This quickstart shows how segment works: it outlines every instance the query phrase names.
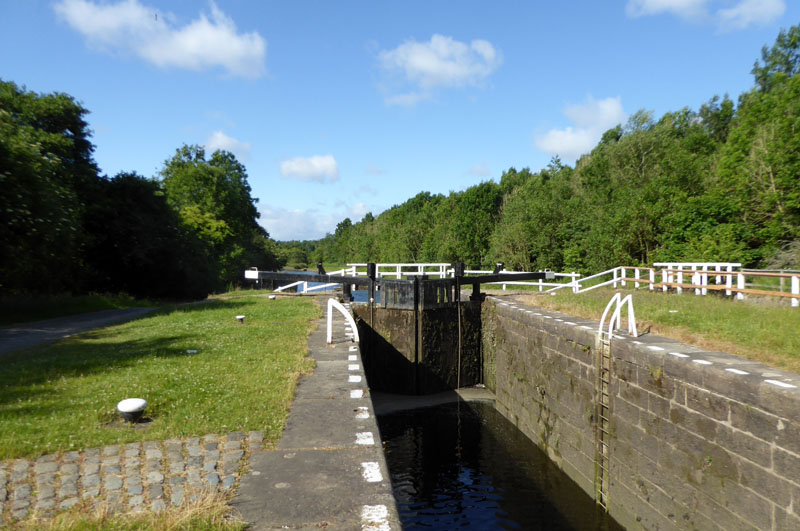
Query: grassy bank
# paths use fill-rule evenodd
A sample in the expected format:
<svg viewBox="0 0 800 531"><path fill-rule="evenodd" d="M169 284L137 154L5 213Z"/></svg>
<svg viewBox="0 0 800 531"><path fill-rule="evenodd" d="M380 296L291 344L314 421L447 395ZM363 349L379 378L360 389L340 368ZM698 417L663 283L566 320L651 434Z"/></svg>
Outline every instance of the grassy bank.
<svg viewBox="0 0 800 531"><path fill-rule="evenodd" d="M687 293L681 294L625 290L621 290L623 294L633 293L635 315L640 333L649 330L651 334L670 337L714 351L726 352L764 363L771 366L800 373L800 309L777 304L773 301L740 301L714 296L697 296ZM603 288L577 295L563 292L553 296L543 295L520 295L527 303L585 318L599 321L606 305L616 291Z"/></svg>
<svg viewBox="0 0 800 531"><path fill-rule="evenodd" d="M5 355L0 366L0 459L36 456L62 450L74 450L119 443L243 430L263 430L266 444L279 439L298 376L311 369L311 361L305 358L309 321L320 312L311 299L288 298L271 301L264 297L244 297L201 304L165 308L144 318L70 338L55 344ZM121 422L115 408L119 399L138 396L149 401L146 416L150 421L133 428ZM245 324L240 324L235 317L246 314Z"/></svg>
<svg viewBox="0 0 800 531"><path fill-rule="evenodd" d="M6 296L0 297L0 326L4 325L35 321L96 311L137 307L157 306L159 304L146 300L139 300L127 295L93 294L78 296L65 294L54 296Z"/></svg>

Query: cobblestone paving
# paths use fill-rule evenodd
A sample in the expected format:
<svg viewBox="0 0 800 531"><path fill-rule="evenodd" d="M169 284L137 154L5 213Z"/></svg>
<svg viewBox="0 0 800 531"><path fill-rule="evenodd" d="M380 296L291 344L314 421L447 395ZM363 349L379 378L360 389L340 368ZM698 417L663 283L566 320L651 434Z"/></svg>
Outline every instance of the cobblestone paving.
<svg viewBox="0 0 800 531"><path fill-rule="evenodd" d="M85 501L95 505L106 503L114 510L164 510L168 505L180 506L202 489L214 488L224 490L233 488L249 453L261 449L263 433L255 431L247 433L233 432L223 436L207 435L203 437L134 443L43 456L33 460L20 459L0 462L0 525L27 517L33 511L46 515L68 509Z"/></svg>

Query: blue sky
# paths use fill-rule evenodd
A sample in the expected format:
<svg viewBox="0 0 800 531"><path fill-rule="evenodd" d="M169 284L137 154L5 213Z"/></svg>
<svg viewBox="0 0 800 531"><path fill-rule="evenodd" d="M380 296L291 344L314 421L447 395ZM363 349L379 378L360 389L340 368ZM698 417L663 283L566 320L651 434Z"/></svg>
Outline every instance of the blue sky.
<svg viewBox="0 0 800 531"><path fill-rule="evenodd" d="M422 191L445 193L499 177L508 167L542 169L555 154L570 163L596 143L601 133L640 109L652 110L656 116L688 106L694 110L716 94L736 96L753 86L750 71L763 45L772 45L780 29L800 23L800 4L789 0L626 0L546 2L411 1L283 2L232 0L189 2L147 0L0 0L0 76L38 92L68 92L88 108L97 163L107 176L128 170L152 177L183 142L230 150L246 165L265 228L277 239L316 239L331 231L347 215L356 222L369 210L375 214Z"/></svg>

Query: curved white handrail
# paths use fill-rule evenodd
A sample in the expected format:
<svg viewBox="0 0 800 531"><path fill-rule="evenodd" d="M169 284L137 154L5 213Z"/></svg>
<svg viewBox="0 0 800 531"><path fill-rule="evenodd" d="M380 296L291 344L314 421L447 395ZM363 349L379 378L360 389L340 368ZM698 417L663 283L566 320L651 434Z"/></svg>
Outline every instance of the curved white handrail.
<svg viewBox="0 0 800 531"><path fill-rule="evenodd" d="M598 332L601 336L604 332L603 328L609 311L614 304L614 309L611 318L608 323L608 329L607 334L610 339L614 329L620 322L622 308L627 302L628 318L628 334L634 337L638 337L632 298L632 294L629 294L622 298L620 293L616 293L611 299L607 305L604 311L598 328Z"/></svg>
<svg viewBox="0 0 800 531"><path fill-rule="evenodd" d="M339 302L332 298L328 298L327 315L327 342L328 344L332 343L332 326L333 314L332 309L335 308L339 310L344 316L353 331L353 341L360 344L360 340L356 324L352 316L346 308Z"/></svg>

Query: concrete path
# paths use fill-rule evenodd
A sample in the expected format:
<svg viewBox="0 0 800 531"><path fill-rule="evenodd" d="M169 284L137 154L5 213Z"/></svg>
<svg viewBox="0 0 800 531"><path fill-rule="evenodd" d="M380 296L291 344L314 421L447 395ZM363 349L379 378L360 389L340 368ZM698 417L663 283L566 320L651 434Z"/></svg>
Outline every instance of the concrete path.
<svg viewBox="0 0 800 531"><path fill-rule="evenodd" d="M9 326L0 328L0 355L17 350L54 342L71 335L131 320L144 315L157 309L153 307L143 307L118 310L107 310Z"/></svg>
<svg viewBox="0 0 800 531"><path fill-rule="evenodd" d="M275 450L256 452L251 455L248 473L243 475L233 505L255 529L359 529L370 530L401 529L374 412L358 347L345 337L344 319L337 311L334 320L334 345L326 345L325 318L321 319L309 339L310 356L317 362L314 373L300 382L285 430Z"/></svg>

